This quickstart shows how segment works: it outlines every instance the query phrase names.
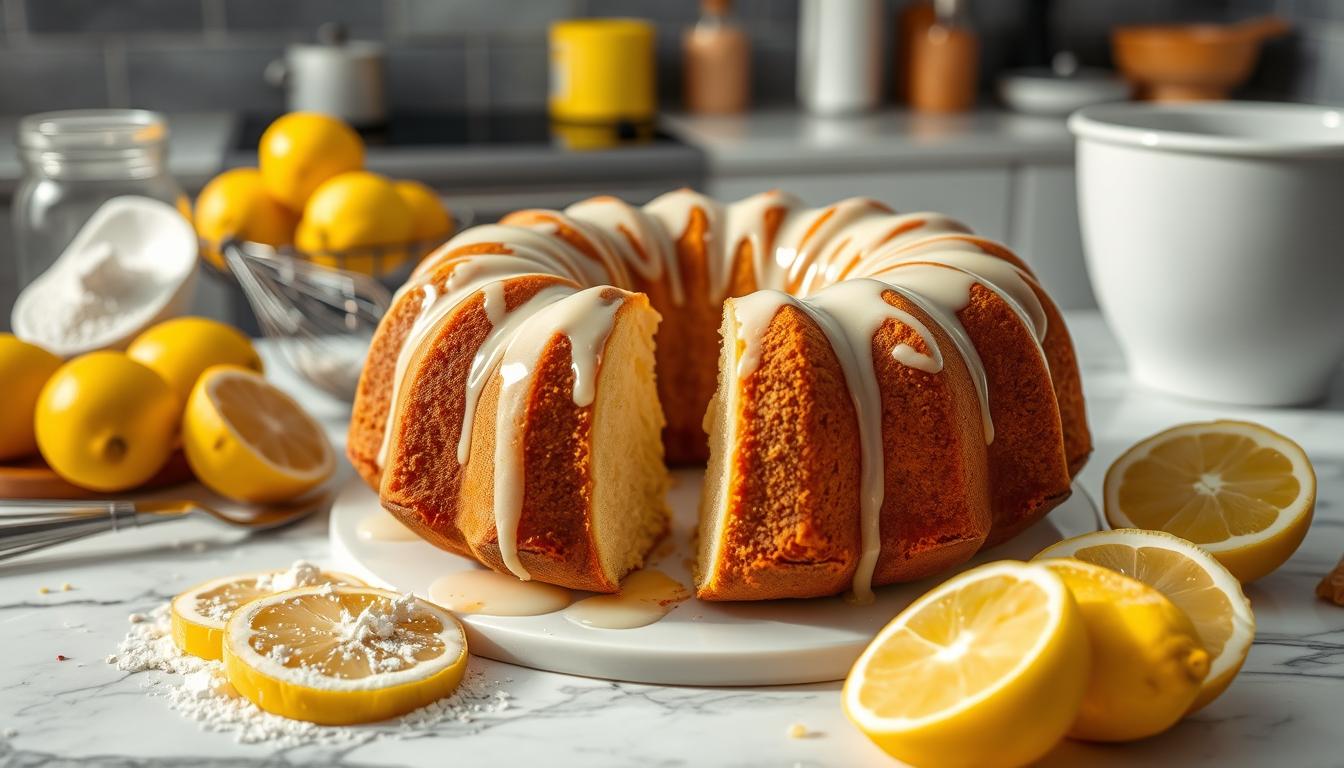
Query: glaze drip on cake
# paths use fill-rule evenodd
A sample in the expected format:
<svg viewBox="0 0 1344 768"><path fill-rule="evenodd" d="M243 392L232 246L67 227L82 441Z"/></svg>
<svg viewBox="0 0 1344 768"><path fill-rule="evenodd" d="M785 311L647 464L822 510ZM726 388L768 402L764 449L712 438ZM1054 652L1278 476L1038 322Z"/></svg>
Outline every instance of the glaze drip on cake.
<svg viewBox="0 0 1344 768"><path fill-rule="evenodd" d="M602 196L559 211L522 211L459 235L417 267L376 337L361 385L348 448L352 461L391 511L435 543L516 576L609 592L645 552L620 553L622 547L648 548L665 520L624 521L604 500L634 493L627 504L649 508L665 483L653 429L704 417L712 461L702 508L700 595L709 600L834 594L842 583L864 600L874 584L924 576L967 558L989 538L1011 535L1067 497L1069 480L1090 451L1072 348L1056 310L1024 265L1006 248L937 213L900 214L866 197L810 209L788 194L771 191L728 204L681 189L639 208ZM636 389L652 386L652 340L636 341L659 321L655 308L667 321L659 332L657 399L601 396L621 368ZM624 460L638 478L626 488L596 433L618 434L615 418L628 421L633 441ZM708 366L714 341L706 323L725 316L717 396L706 377L680 375ZM488 469L474 470L473 440L487 424L493 452ZM567 492L574 509L534 505L554 489ZM555 452L525 458L525 442L555 438ZM829 479L806 464L823 453L838 464ZM937 431L928 451L917 449L920 418ZM797 366L797 355L819 354L828 347L835 369L821 357ZM556 374L571 379L563 404L556 399ZM760 483L800 484L792 495ZM483 501L492 514L486 522L471 510ZM948 471L946 483L929 482L927 472ZM772 402L797 412L778 421ZM546 429L577 430L567 443ZM945 471L931 464L933 454L947 455ZM543 473L561 473L539 487L534 481ZM963 436L972 422L978 447ZM791 472L761 461L788 461ZM448 478L436 486L428 470Z"/></svg>

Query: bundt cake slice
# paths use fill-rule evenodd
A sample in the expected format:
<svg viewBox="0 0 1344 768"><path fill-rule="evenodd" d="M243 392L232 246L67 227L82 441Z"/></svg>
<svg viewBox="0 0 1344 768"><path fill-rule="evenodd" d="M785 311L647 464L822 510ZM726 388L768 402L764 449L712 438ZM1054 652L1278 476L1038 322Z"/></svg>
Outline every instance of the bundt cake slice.
<svg viewBox="0 0 1344 768"><path fill-rule="evenodd" d="M725 309L719 389L706 417L711 453L701 505L696 589L703 600L743 600L831 595L852 588L922 578L969 558L984 542L991 525L985 443L976 388L954 342L918 304L877 281L861 280L839 284L806 301L775 292L761 292L729 301Z"/></svg>
<svg viewBox="0 0 1344 768"><path fill-rule="evenodd" d="M495 570L577 589L611 592L626 573L638 566L667 528L666 479L660 437L663 421L654 383L653 337L659 318L644 296L605 286L580 291L547 277L523 276L498 284L468 300L429 331L407 365L406 388L393 415L380 493L383 506L432 543L475 559ZM490 302L498 299L514 323L490 321ZM488 358L495 357L499 376L479 376Z"/></svg>

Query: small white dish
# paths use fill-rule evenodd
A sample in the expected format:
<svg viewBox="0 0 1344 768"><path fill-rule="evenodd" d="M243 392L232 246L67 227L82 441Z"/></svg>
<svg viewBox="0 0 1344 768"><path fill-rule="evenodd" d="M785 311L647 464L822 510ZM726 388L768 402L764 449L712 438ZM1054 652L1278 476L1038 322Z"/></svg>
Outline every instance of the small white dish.
<svg viewBox="0 0 1344 768"><path fill-rule="evenodd" d="M1289 405L1321 399L1344 358L1344 192L1344 109L1281 103L1220 102L1174 105L1131 103L1093 106L1073 114L1068 123L1077 140L1079 210L1090 277L1099 305L1126 354L1132 376L1143 385L1188 397L1242 405Z"/></svg>
<svg viewBox="0 0 1344 768"><path fill-rule="evenodd" d="M123 196L109 199L87 221L58 259L19 294L12 311L11 324L17 336L65 358L96 350L125 348L143 328L187 312L194 292L198 245L193 226L176 208L158 200L137 196ZM123 296L97 296L98 281L118 283L134 280L133 289L122 284ZM77 333L71 331L73 318L82 312L87 320ZM83 307L76 306L81 292L101 299L102 304L86 298Z"/></svg>
<svg viewBox="0 0 1344 768"><path fill-rule="evenodd" d="M1047 116L1064 116L1084 107L1108 102L1123 101L1129 98L1131 89L1127 83L1108 70L1093 68L1083 68L1066 75L1042 67L1013 70L1004 73L998 80L998 93L1002 102L1013 111L1028 114Z"/></svg>

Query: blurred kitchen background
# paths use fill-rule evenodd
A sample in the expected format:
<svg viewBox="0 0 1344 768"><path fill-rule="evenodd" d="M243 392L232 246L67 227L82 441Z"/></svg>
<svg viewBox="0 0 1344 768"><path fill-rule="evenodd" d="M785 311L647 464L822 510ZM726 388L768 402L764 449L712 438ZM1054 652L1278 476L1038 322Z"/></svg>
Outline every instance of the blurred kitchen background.
<svg viewBox="0 0 1344 768"><path fill-rule="evenodd" d="M684 184L730 199L778 186L817 204L855 195L874 196L904 210L942 210L1019 249L1065 308L1092 306L1077 224L1071 139L1062 116L1025 115L1006 108L999 95L1000 76L1020 66L1114 67L1110 35L1117 25L1201 22L1229 24L1272 14L1288 22L1287 33L1268 39L1250 77L1231 92L1233 97L1344 104L1344 0L975 0L937 3L941 12L950 9L975 38L969 110L912 110L905 102L909 50L901 47L904 27L927 22L906 0L876 1L877 102L840 116L816 115L825 105L799 103L800 42L829 21L806 17L806 0L737 0L729 12L749 43L749 97L742 112L724 117L688 113L684 36L705 11L693 0L0 0L0 209L0 323L6 323L18 284L9 209L24 172L14 147L20 116L49 110L134 107L165 112L172 135L167 173L191 196L223 168L253 164L261 128L288 108L285 89L266 73L293 43L312 42L320 25L338 21L345 30L326 29L326 38L380 41L384 46L383 96L387 120L369 134L368 169L425 182L437 191L459 217L479 223L521 206L560 207L588 195L609 192L638 202ZM631 17L649 20L655 32L657 129L608 149L584 138L551 134L546 117L549 72L548 33L554 21L586 17ZM198 310L244 323L245 305L231 294L227 281L216 277L198 289Z"/></svg>

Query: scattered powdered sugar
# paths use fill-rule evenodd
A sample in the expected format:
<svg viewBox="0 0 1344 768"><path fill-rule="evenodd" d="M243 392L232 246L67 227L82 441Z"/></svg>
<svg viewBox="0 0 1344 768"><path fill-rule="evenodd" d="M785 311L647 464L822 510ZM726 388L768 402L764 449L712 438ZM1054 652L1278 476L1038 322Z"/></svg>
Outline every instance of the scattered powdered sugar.
<svg viewBox="0 0 1344 768"><path fill-rule="evenodd" d="M488 680L482 673L469 670L454 694L395 720L362 726L334 727L292 720L265 712L237 693L228 681L221 662L204 660L181 652L172 639L170 605L165 603L147 614L131 614L129 631L106 661L127 672L162 671L174 677L152 679L145 685L153 694L164 697L174 710L210 731L232 733L240 743L268 742L287 747L312 745L361 743L388 736L430 730L447 723L468 723L509 708L510 694L499 689L500 681ZM390 643L398 634L390 623L397 611L410 611L411 600L404 598L378 612L367 609L343 624L353 637L358 636L374 643ZM271 653L289 651L278 646Z"/></svg>

